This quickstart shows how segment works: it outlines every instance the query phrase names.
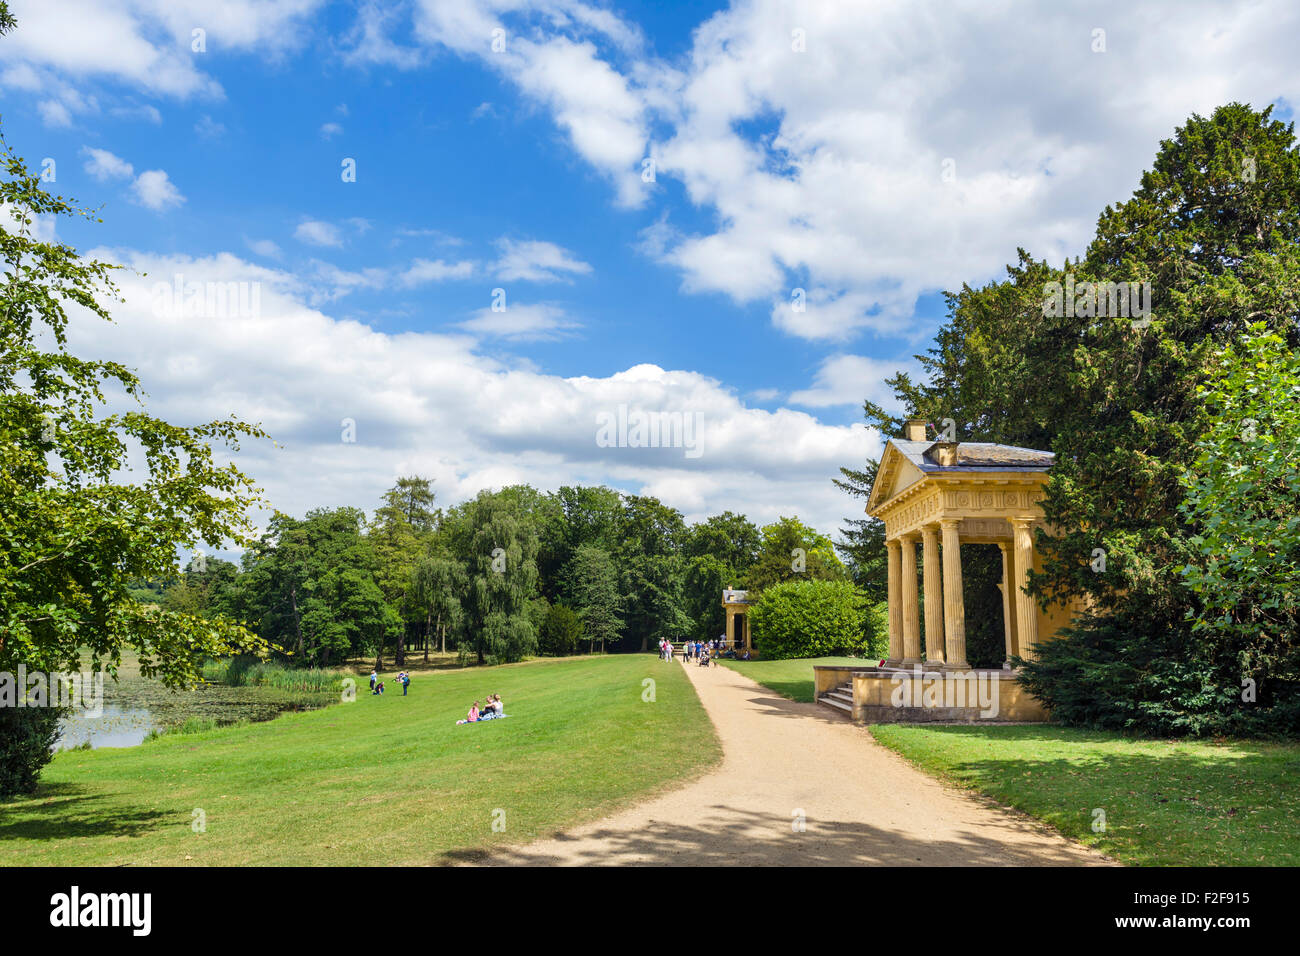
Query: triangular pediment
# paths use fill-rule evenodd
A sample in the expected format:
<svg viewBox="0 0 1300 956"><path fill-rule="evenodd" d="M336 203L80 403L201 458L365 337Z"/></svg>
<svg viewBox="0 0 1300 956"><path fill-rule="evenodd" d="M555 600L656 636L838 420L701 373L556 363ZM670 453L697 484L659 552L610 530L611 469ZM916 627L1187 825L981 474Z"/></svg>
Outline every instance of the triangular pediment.
<svg viewBox="0 0 1300 956"><path fill-rule="evenodd" d="M903 454L892 441L886 444L872 489L867 502L866 510L869 514L924 477L924 473Z"/></svg>

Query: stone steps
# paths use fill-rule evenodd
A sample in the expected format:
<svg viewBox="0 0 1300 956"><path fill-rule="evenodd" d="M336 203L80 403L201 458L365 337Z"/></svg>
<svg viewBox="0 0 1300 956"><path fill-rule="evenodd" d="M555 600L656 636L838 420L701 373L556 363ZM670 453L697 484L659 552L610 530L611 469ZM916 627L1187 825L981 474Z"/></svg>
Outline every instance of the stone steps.
<svg viewBox="0 0 1300 956"><path fill-rule="evenodd" d="M851 716L853 704L852 682L848 681L831 690L824 693L818 697L817 702L847 716Z"/></svg>

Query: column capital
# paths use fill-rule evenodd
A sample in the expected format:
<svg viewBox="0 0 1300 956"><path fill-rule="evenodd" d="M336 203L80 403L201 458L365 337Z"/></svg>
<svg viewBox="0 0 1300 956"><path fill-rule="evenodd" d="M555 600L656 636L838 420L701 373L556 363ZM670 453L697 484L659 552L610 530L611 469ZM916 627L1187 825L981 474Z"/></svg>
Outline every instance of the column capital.
<svg viewBox="0 0 1300 956"><path fill-rule="evenodd" d="M1015 515L1007 517L1008 522L1014 527L1018 529L1025 529L1033 525L1038 519L1034 516Z"/></svg>
<svg viewBox="0 0 1300 956"><path fill-rule="evenodd" d="M960 519L956 518L949 518L945 517L940 519L939 522L940 527L945 530L954 530L960 525Z"/></svg>

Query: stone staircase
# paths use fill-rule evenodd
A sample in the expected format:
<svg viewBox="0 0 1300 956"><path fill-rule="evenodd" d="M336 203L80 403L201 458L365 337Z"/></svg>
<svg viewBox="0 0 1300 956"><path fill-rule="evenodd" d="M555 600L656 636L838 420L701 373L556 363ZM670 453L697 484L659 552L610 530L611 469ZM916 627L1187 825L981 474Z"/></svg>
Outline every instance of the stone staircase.
<svg viewBox="0 0 1300 956"><path fill-rule="evenodd" d="M846 717L852 718L853 694L852 681L850 680L821 695L817 699L817 703L842 713Z"/></svg>

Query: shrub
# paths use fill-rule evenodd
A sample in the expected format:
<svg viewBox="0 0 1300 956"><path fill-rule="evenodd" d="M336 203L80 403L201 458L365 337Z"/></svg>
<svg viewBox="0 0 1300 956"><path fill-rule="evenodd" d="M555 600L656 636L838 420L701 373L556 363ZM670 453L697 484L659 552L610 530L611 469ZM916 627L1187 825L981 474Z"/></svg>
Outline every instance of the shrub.
<svg viewBox="0 0 1300 956"><path fill-rule="evenodd" d="M868 656L882 653L881 628L882 615L870 606L863 592L848 581L800 580L779 583L764 590L750 611L750 624L753 637L764 658L773 659L799 658L836 655Z"/></svg>
<svg viewBox="0 0 1300 956"><path fill-rule="evenodd" d="M52 757L52 748L59 732L59 721L63 714L63 709L47 707L0 707L0 799L35 791L41 769Z"/></svg>
<svg viewBox="0 0 1300 956"><path fill-rule="evenodd" d="M550 607L540 629L539 642L540 653L555 656L569 655L575 653L582 635L582 622L576 611L562 604L557 604Z"/></svg>

